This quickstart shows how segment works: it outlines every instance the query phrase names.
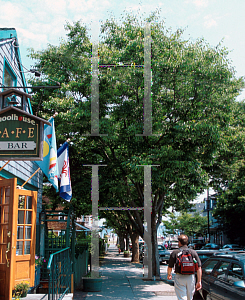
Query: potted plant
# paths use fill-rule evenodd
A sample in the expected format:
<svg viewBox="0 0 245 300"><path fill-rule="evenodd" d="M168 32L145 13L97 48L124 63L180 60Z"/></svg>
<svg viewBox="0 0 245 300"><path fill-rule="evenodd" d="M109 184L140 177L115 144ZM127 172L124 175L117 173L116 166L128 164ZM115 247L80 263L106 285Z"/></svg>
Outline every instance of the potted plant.
<svg viewBox="0 0 245 300"><path fill-rule="evenodd" d="M87 292L97 292L101 291L102 287L102 278L99 274L99 277L92 277L92 273L90 271L89 274L88 272L84 278L83 276L83 290Z"/></svg>
<svg viewBox="0 0 245 300"><path fill-rule="evenodd" d="M124 257L130 257L131 256L130 251L124 251Z"/></svg>
<svg viewBox="0 0 245 300"><path fill-rule="evenodd" d="M27 295L28 289L29 291L30 283L27 281L23 281L15 285L14 290L14 295L15 299L26 297Z"/></svg>
<svg viewBox="0 0 245 300"><path fill-rule="evenodd" d="M46 260L46 259L40 256L40 257L36 255L35 256L35 267L36 269L42 266L44 262L45 264Z"/></svg>

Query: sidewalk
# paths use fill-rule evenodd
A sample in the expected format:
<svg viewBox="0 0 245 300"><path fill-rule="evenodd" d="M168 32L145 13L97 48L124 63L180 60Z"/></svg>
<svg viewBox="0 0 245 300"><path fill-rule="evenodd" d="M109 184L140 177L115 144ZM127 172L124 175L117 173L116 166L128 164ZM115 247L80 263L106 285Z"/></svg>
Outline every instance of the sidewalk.
<svg viewBox="0 0 245 300"><path fill-rule="evenodd" d="M143 279L143 273L142 264L131 263L131 258L124 258L122 252L119 256L118 250L114 245L110 245L107 253L101 264L100 271L102 276L106 276L108 279L103 280L101 292L89 292L87 293L79 291L75 291L73 300L78 300L82 299L91 300L105 300L109 299L118 300L124 300L128 299L133 300L177 300L174 290L173 281L166 281L167 273L162 276L163 281L148 281Z"/></svg>

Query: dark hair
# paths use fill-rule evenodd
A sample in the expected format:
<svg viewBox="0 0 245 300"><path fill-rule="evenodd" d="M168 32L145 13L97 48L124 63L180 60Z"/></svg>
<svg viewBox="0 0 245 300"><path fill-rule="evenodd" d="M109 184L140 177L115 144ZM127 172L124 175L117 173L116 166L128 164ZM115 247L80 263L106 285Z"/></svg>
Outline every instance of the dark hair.
<svg viewBox="0 0 245 300"><path fill-rule="evenodd" d="M182 246L183 244L183 246L188 244L188 236L184 234L181 234L178 238L178 239L181 244Z"/></svg>

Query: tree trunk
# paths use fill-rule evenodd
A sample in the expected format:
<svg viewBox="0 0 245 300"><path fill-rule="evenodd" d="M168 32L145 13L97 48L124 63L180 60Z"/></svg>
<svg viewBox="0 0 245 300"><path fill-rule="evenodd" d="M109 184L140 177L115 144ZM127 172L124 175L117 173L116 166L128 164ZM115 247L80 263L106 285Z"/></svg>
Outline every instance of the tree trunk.
<svg viewBox="0 0 245 300"><path fill-rule="evenodd" d="M152 235L151 233L152 243L152 275L158 277L160 277L160 273L159 256L158 249L157 232L156 218L156 214L153 210L152 214L151 223L151 227Z"/></svg>
<svg viewBox="0 0 245 300"><path fill-rule="evenodd" d="M139 261L139 235L135 232L133 233L130 234L130 235L132 243L132 258L131 262L135 262L138 263Z"/></svg>
<svg viewBox="0 0 245 300"><path fill-rule="evenodd" d="M120 248L122 252L125 250L124 233L123 235L123 233L119 231L118 233L119 241Z"/></svg>

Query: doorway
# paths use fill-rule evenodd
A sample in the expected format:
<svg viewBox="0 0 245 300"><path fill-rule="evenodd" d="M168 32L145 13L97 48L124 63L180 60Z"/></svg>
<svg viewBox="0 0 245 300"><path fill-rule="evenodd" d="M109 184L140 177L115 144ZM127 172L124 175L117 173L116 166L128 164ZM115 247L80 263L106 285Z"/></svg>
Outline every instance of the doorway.
<svg viewBox="0 0 245 300"><path fill-rule="evenodd" d="M12 300L12 291L15 285L23 281L27 281L30 283L30 287L34 285L35 273L35 253L36 221L37 197L37 192L29 190L17 189L17 178L10 179L4 179L0 180L0 300Z"/></svg>

